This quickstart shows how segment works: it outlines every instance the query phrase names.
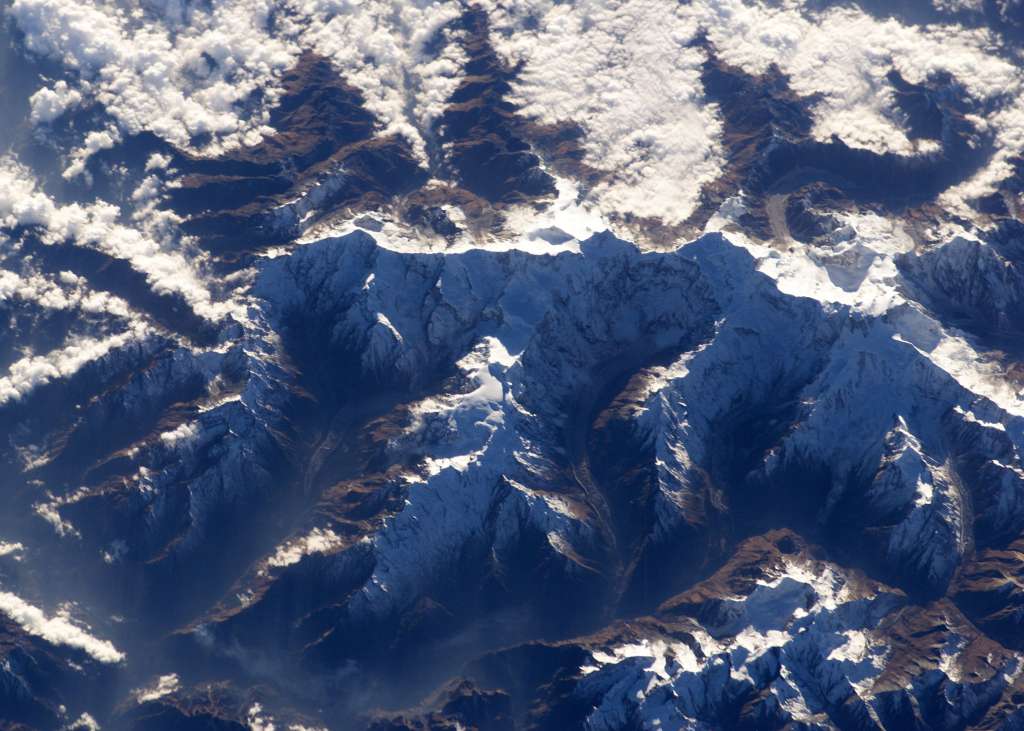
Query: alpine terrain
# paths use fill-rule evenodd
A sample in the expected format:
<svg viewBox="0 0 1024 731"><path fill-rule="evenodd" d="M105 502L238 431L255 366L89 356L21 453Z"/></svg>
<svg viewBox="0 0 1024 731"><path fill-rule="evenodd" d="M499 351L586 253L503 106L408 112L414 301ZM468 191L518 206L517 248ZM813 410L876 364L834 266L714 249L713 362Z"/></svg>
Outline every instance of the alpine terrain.
<svg viewBox="0 0 1024 731"><path fill-rule="evenodd" d="M1003 0L0 0L0 692L0 731L403 731L1024 730L1024 2Z"/></svg>

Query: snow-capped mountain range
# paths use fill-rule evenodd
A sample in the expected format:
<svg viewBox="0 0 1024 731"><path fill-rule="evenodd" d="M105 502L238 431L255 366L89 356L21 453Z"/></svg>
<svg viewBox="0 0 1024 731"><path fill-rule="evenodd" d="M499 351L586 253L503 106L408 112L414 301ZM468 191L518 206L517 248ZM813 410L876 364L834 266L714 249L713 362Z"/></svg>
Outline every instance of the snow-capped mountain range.
<svg viewBox="0 0 1024 731"><path fill-rule="evenodd" d="M136 2L12 0L4 6L3 74L12 96L0 173L0 437L0 729L887 729L1024 729L1024 350L1024 259L1021 11L1012 3L913 3L569 2Z"/></svg>

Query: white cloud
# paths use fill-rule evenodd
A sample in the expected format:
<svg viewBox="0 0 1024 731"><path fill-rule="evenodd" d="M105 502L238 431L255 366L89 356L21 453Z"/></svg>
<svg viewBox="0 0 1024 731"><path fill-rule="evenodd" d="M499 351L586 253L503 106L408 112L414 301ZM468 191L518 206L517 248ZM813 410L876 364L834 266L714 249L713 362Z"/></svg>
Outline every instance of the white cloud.
<svg viewBox="0 0 1024 731"><path fill-rule="evenodd" d="M56 281L38 272L33 271L22 274L7 270L0 269L0 302L11 300L33 303L42 308L56 310L78 309L87 313L106 313L129 320L135 317L128 304L123 299L105 292L98 292L88 288L86 280L69 271L60 272Z"/></svg>
<svg viewBox="0 0 1024 731"><path fill-rule="evenodd" d="M241 315L239 307L231 302L216 302L198 266L203 259L199 252L179 250L185 245L168 233L164 241L159 239L160 227L170 223L156 215L144 216L139 224L148 227L141 230L120 223L121 211L117 206L99 200L87 205L77 203L58 205L40 189L30 171L9 157L0 158L0 226L7 228L22 226L39 226L43 243L54 245L70 242L100 251L110 256L129 262L133 268L144 274L153 290L160 294L180 294L196 313L209 319L218 319L229 312ZM140 207L140 211L153 213L151 205Z"/></svg>
<svg viewBox="0 0 1024 731"><path fill-rule="evenodd" d="M988 100L1019 84L1017 69L991 52L992 39L985 32L944 26L905 26L892 19L882 21L852 8L836 8L815 16L807 16L796 2L770 8L758 3L746 4L737 0L724 0L714 3L695 3L688 10L704 28L724 61L758 74L775 62L790 78L790 87L800 95L822 94L822 100L814 107L815 136L825 140L835 133L850 145L882 152L913 153L915 149L899 123L892 88L884 76L894 68L910 81L918 84L940 70L951 73L976 97Z"/></svg>
<svg viewBox="0 0 1024 731"><path fill-rule="evenodd" d="M82 77L85 94L102 104L127 134L148 130L178 145L187 146L193 136L206 133L215 135L217 145L231 145L259 139L266 109L247 116L243 104L255 90L270 86L272 102L274 78L293 63L297 47L292 43L269 35L268 18L274 5L268 0L238 0L216 3L207 11L202 4L191 5L187 14L173 11L173 3L165 6L164 23L138 9L126 9L122 3L72 0L14 0L7 11L24 34L28 50L59 61ZM48 107L40 106L43 115Z"/></svg>
<svg viewBox="0 0 1024 731"><path fill-rule="evenodd" d="M9 592L0 592L0 611L7 615L24 630L53 644L70 646L84 651L96 660L103 663L119 663L125 659L125 655L119 651L108 641L98 639L74 624L67 618L62 616L46 617L43 611Z"/></svg>
<svg viewBox="0 0 1024 731"><path fill-rule="evenodd" d="M215 136L209 151L256 143L267 131L268 111L279 95L278 79L305 48L331 58L346 79L364 93L368 108L380 117L387 132L402 132L424 156L422 131L443 108L443 104L461 78L462 51L455 45L444 46L435 58L429 44L436 32L463 12L463 5L453 0L381 0L366 2L343 0L230 0L212 5L211 10L197 3L184 10L180 3L147 3L148 13L101 0L14 0L8 12L24 33L29 50L57 60L82 77L78 87L40 90L35 108L38 121L48 121L86 98L103 105L126 134L147 130L180 147L187 147L194 136L206 133ZM257 89L266 95L262 103L254 106L250 100ZM274 11L273 29L268 19Z"/></svg>
<svg viewBox="0 0 1024 731"><path fill-rule="evenodd" d="M66 81L62 80L56 82L52 88L46 87L40 89L29 98L31 110L30 119L35 124L53 122L71 108L78 106L82 100L82 96L79 91L70 87Z"/></svg>
<svg viewBox="0 0 1024 731"><path fill-rule="evenodd" d="M102 130L89 132L86 136L83 146L71 152L71 164L66 167L62 174L65 179L70 180L86 172L85 168L89 158L96 153L100 151L113 148L122 139L119 132L115 127Z"/></svg>
<svg viewBox="0 0 1024 731"><path fill-rule="evenodd" d="M314 553L325 553L335 550L343 545L343 539L329 528L323 529L316 527L308 534L278 547L274 555L267 559L267 564L272 567L285 567L299 562L303 556Z"/></svg>
<svg viewBox="0 0 1024 731"><path fill-rule="evenodd" d="M0 378L0 405L20 399L33 390L54 380L70 376L87 363L98 359L115 349L144 338L149 332L148 327L141 323L133 323L127 331L104 338L72 337L61 348L42 355L27 355L11 364L6 375Z"/></svg>
<svg viewBox="0 0 1024 731"><path fill-rule="evenodd" d="M814 136L825 141L835 134L851 146L882 152L917 154L936 150L934 141L909 141L886 74L894 68L911 83L921 83L937 72L950 72L974 98L994 104L996 110L985 123L995 132L1000 149L994 161L961 191L964 196L990 192L995 183L1009 174L1008 158L1024 150L1024 111L1020 68L996 54L996 42L986 30L946 26L905 26L894 20L880 20L853 8L834 8L814 15L796 0L770 4L725 0L672 4L647 0L555 2L551 0L520 0L489 3L493 26L507 35L496 39L499 50L509 58L525 62L521 79L513 85L529 112L546 121L573 120L584 126L589 164L614 173L610 182L593 191L604 209L680 220L691 209L700 185L714 177L722 161L717 148L721 130L714 113L704 102L698 78L700 53L685 46L703 29L723 61L758 75L775 62L790 78L791 88L800 95L821 97L812 110ZM536 20L537 31L523 23Z"/></svg>
<svg viewBox="0 0 1024 731"><path fill-rule="evenodd" d="M954 13L964 11L975 12L979 13L984 11L984 0L932 0L933 7L941 11Z"/></svg>
<svg viewBox="0 0 1024 731"><path fill-rule="evenodd" d="M172 673L160 676L152 686L132 691L136 701L140 704L155 700L174 692L180 688L180 683L177 674Z"/></svg>
<svg viewBox="0 0 1024 731"><path fill-rule="evenodd" d="M14 556L15 560L21 560L21 554L24 550L23 544L15 542L6 542L0 541L0 557L15 554L19 554Z"/></svg>
<svg viewBox="0 0 1024 731"><path fill-rule="evenodd" d="M63 520L59 513L58 509L61 503L57 501L35 504L33 508L36 514L52 526L56 532L60 537L73 536L80 537L79 533L70 522Z"/></svg>
<svg viewBox="0 0 1024 731"><path fill-rule="evenodd" d="M199 431L198 425L193 422L186 422L177 426L175 429L160 433L160 438L167 446L174 446L181 442L187 442L192 440L198 435Z"/></svg>
<svg viewBox="0 0 1024 731"><path fill-rule="evenodd" d="M718 176L723 163L717 110L705 100L699 77L703 55L689 43L704 29L724 61L756 74L776 62L789 77L795 92L820 98L813 108L814 135L823 140L835 134L853 147L906 154L934 151L935 142L909 140L886 75L893 68L915 83L941 70L954 75L969 93L996 108L986 123L996 135L1000 149L991 165L951 194L954 200L987 192L1009 173L1008 159L1024 149L1024 102L1020 101L1022 71L996 54L996 42L986 30L947 26L907 26L846 7L814 13L795 0L774 3L698 0L688 5L647 0L502 0L486 0L496 46L508 59L526 63L513 89L528 112L546 121L574 120L584 127L588 163L608 174L587 196L601 214L626 213L680 222L694 209L701 186ZM256 141L268 131L269 111L280 93L279 78L305 48L329 57L346 80L358 88L387 131L405 134L422 157L425 133L462 77L463 54L456 43L433 43L441 31L453 39L460 31L443 30L466 9L456 0L283 0L229 0L215 5L147 2L142 10L106 0L14 0L7 11L25 35L28 49L61 61L77 81L59 82L33 96L33 116L38 122L59 115L68 105L97 102L111 114L121 134L149 130L181 147L203 132L214 136L210 151ZM90 152L117 141L111 130L99 130L80 144L65 173L79 175ZM259 104L250 102L257 89L264 94Z"/></svg>
<svg viewBox="0 0 1024 731"><path fill-rule="evenodd" d="M802 95L822 94L822 100L813 108L815 136L823 140L835 133L849 145L881 152L916 153L932 148L908 141L885 74L894 67L910 83L921 83L938 72L950 73L974 99L991 104L995 111L978 124L995 135L997 151L992 161L972 179L948 192L942 201L947 205L960 205L963 199L988 193L1012 171L1006 161L1024 151L1024 77L1018 64L998 56L996 41L987 30L945 25L910 26L892 19L880 20L853 8L835 8L816 15L805 14L802 3L791 0L773 8L759 3L746 4L738 0L721 0L717 2L696 2L686 9L704 27L724 61L756 74L775 62L790 78L791 89Z"/></svg>
<svg viewBox="0 0 1024 731"><path fill-rule="evenodd" d="M127 543L121 539L116 539L111 541L109 550L101 551L101 555L105 563L110 564L114 564L120 562L129 550Z"/></svg>
<svg viewBox="0 0 1024 731"><path fill-rule="evenodd" d="M250 731L275 731L275 725L272 717L266 717L262 715L263 711L262 706L258 703L254 703L250 708L247 715L247 720Z"/></svg>
<svg viewBox="0 0 1024 731"><path fill-rule="evenodd" d="M145 166L146 172L157 170L166 169L171 162L171 158L167 155L159 153L153 153L148 159Z"/></svg>
<svg viewBox="0 0 1024 731"><path fill-rule="evenodd" d="M721 127L716 107L706 102L700 78L703 52L688 45L699 29L682 4L648 0L630 0L614 3L586 0L572 4L543 0L526 0L515 3L493 3L493 23L505 36L494 35L498 50L512 60L526 62L514 88L527 113L549 122L572 120L584 127L587 163L611 175L593 191L603 211L661 218L670 224L684 220L695 208L702 185L716 179L724 165L719 143ZM537 19L537 30L529 30L522 25L526 17Z"/></svg>
<svg viewBox="0 0 1024 731"><path fill-rule="evenodd" d="M99 723L87 712L83 712L78 718L66 727L69 731L100 731L101 727Z"/></svg>
<svg viewBox="0 0 1024 731"><path fill-rule="evenodd" d="M294 15L290 32L304 45L329 58L340 70L344 78L364 94L367 108L381 119L387 133L401 133L409 139L421 157L425 158L422 131L444 110L444 103L462 79L461 67L464 56L457 44L447 45L436 59L429 54L429 44L442 27L459 17L466 10L462 3L448 0L372 0L363 3L347 0L290 0L287 5Z"/></svg>

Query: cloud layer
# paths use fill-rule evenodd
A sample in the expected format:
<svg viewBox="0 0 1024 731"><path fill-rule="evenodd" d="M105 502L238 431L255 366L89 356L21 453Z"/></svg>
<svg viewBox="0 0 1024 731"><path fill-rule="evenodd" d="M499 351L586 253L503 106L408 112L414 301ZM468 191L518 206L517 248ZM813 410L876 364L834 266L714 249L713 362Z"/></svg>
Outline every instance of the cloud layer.
<svg viewBox="0 0 1024 731"><path fill-rule="evenodd" d="M180 295L196 313L209 319L218 319L238 309L229 303L217 302L197 264L201 259L196 251L186 256L180 239L158 240L160 217L154 213L148 224L149 231L125 225L120 207L101 200L86 204L75 203L59 205L39 187L30 170L10 157L0 158L0 227L11 230L20 227L38 227L42 243L57 245L70 243L98 250L112 257L129 262L134 269L144 274L155 293Z"/></svg>
<svg viewBox="0 0 1024 731"><path fill-rule="evenodd" d="M980 124L996 136L1000 150L990 166L952 195L957 198L985 193L1010 172L1007 160L1024 149L1024 109L1021 70L997 53L995 40L987 30L949 26L909 26L846 7L814 12L795 0L771 4L725 0L677 4L643 0L509 0L485 0L496 47L511 62L524 64L514 92L528 113L544 121L574 121L586 129L587 164L609 174L588 196L602 211L681 222L695 207L701 186L714 179L722 167L721 128L715 107L706 103L699 78L704 53L690 44L705 32L724 61L756 74L777 63L798 93L813 98L814 135L825 140L836 134L849 145L879 152L918 154L936 149L936 142L910 140L886 75L893 68L914 83L940 72L952 74L966 92L990 110ZM386 133L403 133L425 160L433 122L464 75L457 20L466 8L453 0L286 0L233 0L216 4L148 3L133 10L105 0L14 0L8 10L32 51L61 62L73 75L38 91L32 98L32 119L51 122L73 106L96 103L106 109L117 126L87 133L69 160L68 176L80 174L91 151L117 143L118 136L147 130L183 148L199 142L211 151L255 141L268 131L268 112L279 95L278 78L305 49L329 57L347 80L361 91Z"/></svg>
<svg viewBox="0 0 1024 731"><path fill-rule="evenodd" d="M683 220L695 209L701 187L716 178L724 165L720 147L721 124L715 106L706 102L700 78L703 53L689 46L699 27L681 5L653 0L632 0L614 3L584 0L573 4L525 1L492 5L499 51L515 62L525 64L515 88L525 113L548 122L573 120L584 128L588 164L612 174L594 193L605 212L628 213L642 217L657 217L674 224Z"/></svg>
<svg viewBox="0 0 1024 731"><path fill-rule="evenodd" d="M293 62L295 46L268 33L272 3L267 0L239 0L214 4L210 12L193 5L166 3L162 9L125 9L124 4L109 2L74 2L67 0L14 0L8 12L24 35L28 50L59 61L81 78L81 97L101 104L127 134L148 131L184 147L197 135L212 135L220 145L258 140L264 116L245 114L246 102L255 91L273 87L273 78ZM34 98L33 116L39 120L56 117L73 97L58 85Z"/></svg>
<svg viewBox="0 0 1024 731"><path fill-rule="evenodd" d="M28 355L12 363L6 375L0 377L0 405L20 399L33 390L52 381L72 375L87 363L99 359L113 350L144 338L148 333L148 327L138 322L124 332L104 338L73 337L60 348L42 355Z"/></svg>
<svg viewBox="0 0 1024 731"><path fill-rule="evenodd" d="M9 592L0 592L0 610L31 635L37 636L55 645L64 645L82 650L99 662L112 664L121 662L126 658L111 642L98 639L62 616L47 617L43 611Z"/></svg>

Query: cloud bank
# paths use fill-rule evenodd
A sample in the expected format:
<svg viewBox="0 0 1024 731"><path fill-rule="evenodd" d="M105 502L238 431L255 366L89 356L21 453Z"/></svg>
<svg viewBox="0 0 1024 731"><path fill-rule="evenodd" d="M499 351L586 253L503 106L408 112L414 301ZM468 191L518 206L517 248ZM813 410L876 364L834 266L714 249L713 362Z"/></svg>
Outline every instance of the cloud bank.
<svg viewBox="0 0 1024 731"><path fill-rule="evenodd" d="M193 251L187 257L180 239L158 240L155 231L140 230L122 223L122 212L118 206L99 200L89 204L75 203L60 205L39 188L31 171L10 157L0 158L0 227L10 229L21 227L38 227L42 243L53 245L71 243L100 251L112 257L129 262L133 268L143 274L154 291L160 294L180 294L198 315L214 320L238 311L237 305L216 301L197 264L203 258ZM157 216L152 223L157 227L161 222Z"/></svg>
<svg viewBox="0 0 1024 731"><path fill-rule="evenodd" d="M150 332L144 323L133 323L125 332L103 338L73 337L60 348L43 355L28 355L11 364L6 375L0 378L0 405L19 400L36 388L58 379L70 376L86 364L103 357L113 350L143 339Z"/></svg>
<svg viewBox="0 0 1024 731"><path fill-rule="evenodd" d="M911 141L886 74L895 69L911 83L921 83L941 73L951 74L966 93L991 112L978 125L994 134L999 150L990 165L949 197L957 200L986 193L1011 172L1007 161L1024 150L1024 107L1021 69L998 53L990 32L951 25L906 26L893 19L880 20L849 6L814 13L801 2L765 3L736 0L699 1L675 5L644 0L555 2L551 0L488 2L499 51L524 67L513 88L528 112L546 122L573 121L585 128L587 162L611 176L589 194L604 210L681 221L693 209L701 185L714 178L723 165L719 145L721 130L714 107L705 103L699 77L702 53L688 45L704 32L724 62L760 75L774 62L789 78L793 91L816 100L811 107L814 137L825 141L836 135L852 147L911 155L935 151L936 141Z"/></svg>
<svg viewBox="0 0 1024 731"><path fill-rule="evenodd" d="M707 104L699 78L704 52L691 43L704 32L724 61L756 75L775 62L789 77L794 91L812 100L813 134L822 141L837 136L853 147L909 155L935 152L936 140L911 140L886 74L894 69L913 83L947 72L979 106L978 126L994 136L999 150L989 166L945 197L950 206L989 192L1012 172L1010 160L1024 150L1024 78L1018 64L1001 56L990 31L951 25L908 26L846 6L817 11L796 0L769 3L722 0L678 4L646 0L484 0L495 46L508 61L523 64L513 91L526 112L545 122L574 121L584 129L587 163L606 175L585 197L601 213L683 222L697 205L701 187L716 178L723 166L722 129L715 106ZM108 111L116 126L87 132L68 161L67 176L81 175L90 153L117 142L118 136L147 130L177 145L213 151L256 141L268 132L269 111L279 95L279 78L305 49L328 56L346 80L360 90L386 133L403 133L425 160L432 124L465 74L457 21L466 6L453 0L284 0L230 0L216 4L150 3L131 10L105 0L13 0L8 10L31 51L63 63L70 75L33 95L32 119L51 122L72 107L96 103ZM162 283L170 263L150 261L154 281Z"/></svg>
<svg viewBox="0 0 1024 731"><path fill-rule="evenodd" d="M82 650L99 662L113 664L123 661L126 657L111 642L98 639L61 616L47 617L42 610L26 602L14 594L7 592L0 592L0 612L4 613L29 634L40 637L51 644L67 646Z"/></svg>
<svg viewBox="0 0 1024 731"><path fill-rule="evenodd" d="M8 12L25 36L26 47L32 52L58 61L80 77L80 97L101 104L127 134L149 131L179 146L188 146L196 136L211 135L216 147L259 141L266 108L248 114L247 103L256 90L269 89L273 100L273 80L294 61L296 46L268 33L273 4L268 0L243 0L215 3L209 11L199 4L166 3L162 10L126 9L122 3L60 0L14 0ZM41 92L33 106L33 116L42 121L57 116L73 97L55 87L51 93Z"/></svg>
<svg viewBox="0 0 1024 731"><path fill-rule="evenodd" d="M524 113L548 122L572 120L584 127L587 163L612 175L592 193L604 211L654 217L673 224L684 220L696 206L701 187L716 178L724 165L720 147L721 126L716 107L707 103L700 80L703 53L687 44L697 35L698 26L681 5L650 0L631 0L619 3L585 0L572 4L527 1L492 5L498 50L513 62L525 64L515 89Z"/></svg>

